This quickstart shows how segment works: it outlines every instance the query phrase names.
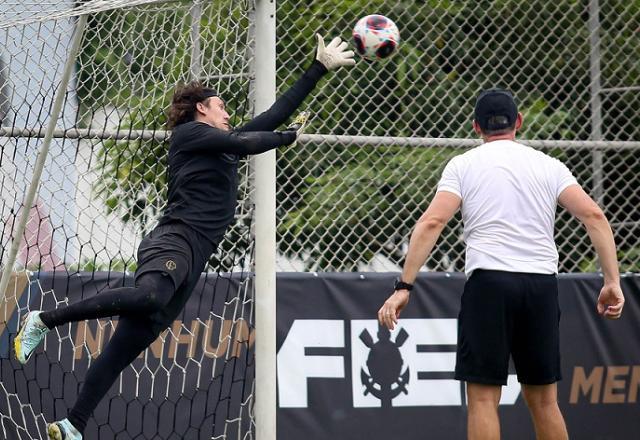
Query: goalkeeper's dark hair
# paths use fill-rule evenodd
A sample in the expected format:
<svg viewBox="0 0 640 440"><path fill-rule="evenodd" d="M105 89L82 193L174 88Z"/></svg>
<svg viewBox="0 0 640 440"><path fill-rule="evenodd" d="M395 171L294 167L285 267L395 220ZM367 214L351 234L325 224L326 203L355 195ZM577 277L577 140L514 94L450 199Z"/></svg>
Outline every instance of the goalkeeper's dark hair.
<svg viewBox="0 0 640 440"><path fill-rule="evenodd" d="M194 120L196 113L196 104L205 100L218 94L212 89L206 87L196 80L187 84L181 85L177 87L172 99L171 106L168 111L167 128L170 129L177 127L177 126Z"/></svg>

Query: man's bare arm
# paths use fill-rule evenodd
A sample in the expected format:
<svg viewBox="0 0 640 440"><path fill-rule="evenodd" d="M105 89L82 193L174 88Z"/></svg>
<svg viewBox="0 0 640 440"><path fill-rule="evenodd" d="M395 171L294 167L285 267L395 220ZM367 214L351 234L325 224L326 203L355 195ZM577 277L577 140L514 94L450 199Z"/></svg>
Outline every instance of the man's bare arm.
<svg viewBox="0 0 640 440"><path fill-rule="evenodd" d="M624 303L624 297L621 290L615 243L612 231L609 223L601 208L595 202L579 185L571 185L561 192L558 200L561 205L582 222L585 227L598 256L604 278L604 286L600 294L597 307L599 313L611 319L616 319L620 317Z"/></svg>
<svg viewBox="0 0 640 440"><path fill-rule="evenodd" d="M445 191L437 192L427 209L418 221L410 239L409 247L402 274L402 282L413 283L420 269L427 259L445 226L459 208L462 200L455 194ZM379 322L392 330L398 321L400 313L408 302L409 294L408 290L396 290L387 300L380 309L378 313Z"/></svg>
<svg viewBox="0 0 640 440"><path fill-rule="evenodd" d="M413 283L420 269L424 264L436 243L443 229L459 208L462 200L456 195L450 192L445 191L437 192L428 208L418 221L410 239L409 247L402 273L402 280L409 283Z"/></svg>

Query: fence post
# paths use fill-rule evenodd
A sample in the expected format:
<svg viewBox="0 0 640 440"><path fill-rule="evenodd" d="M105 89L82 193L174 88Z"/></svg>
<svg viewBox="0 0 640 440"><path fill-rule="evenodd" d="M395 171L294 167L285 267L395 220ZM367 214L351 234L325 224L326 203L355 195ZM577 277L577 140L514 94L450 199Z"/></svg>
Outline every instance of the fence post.
<svg viewBox="0 0 640 440"><path fill-rule="evenodd" d="M191 40L192 44L190 66L190 74L191 80L199 80L201 73L201 59L200 36L200 24L202 13L202 7L201 0L194 0L190 10L191 24Z"/></svg>
<svg viewBox="0 0 640 440"><path fill-rule="evenodd" d="M600 49L600 43L599 0L589 0L589 18L588 22L590 51L590 90L591 96L590 100L591 116L591 140L599 141L602 140L602 128L601 75L600 64L601 60ZM598 204L602 205L604 193L603 158L603 154L600 149L594 148L592 152L593 188L593 195Z"/></svg>

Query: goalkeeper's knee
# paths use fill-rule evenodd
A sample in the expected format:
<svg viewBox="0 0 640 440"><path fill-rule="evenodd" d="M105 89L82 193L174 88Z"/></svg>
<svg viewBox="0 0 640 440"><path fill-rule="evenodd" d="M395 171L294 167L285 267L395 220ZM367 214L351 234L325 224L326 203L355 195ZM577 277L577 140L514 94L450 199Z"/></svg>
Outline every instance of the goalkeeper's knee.
<svg viewBox="0 0 640 440"><path fill-rule="evenodd" d="M151 272L141 276L137 284L140 294L141 307L150 312L158 311L164 308L169 302L175 291L174 285L170 277L165 276L160 272Z"/></svg>

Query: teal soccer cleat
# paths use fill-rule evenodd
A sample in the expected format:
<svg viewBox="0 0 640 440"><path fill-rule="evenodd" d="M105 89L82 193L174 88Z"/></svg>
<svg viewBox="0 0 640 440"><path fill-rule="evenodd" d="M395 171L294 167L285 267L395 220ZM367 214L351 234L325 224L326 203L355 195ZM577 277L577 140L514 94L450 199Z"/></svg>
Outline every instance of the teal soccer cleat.
<svg viewBox="0 0 640 440"><path fill-rule="evenodd" d="M49 330L39 317L41 311L33 311L28 313L25 316L22 321L22 325L18 334L14 340L14 347L16 358L21 364L25 364L37 347L44 339Z"/></svg>
<svg viewBox="0 0 640 440"><path fill-rule="evenodd" d="M48 438L51 440L82 440L83 436L79 433L77 429L73 426L69 420L65 418L65 419L51 423L47 427Z"/></svg>

